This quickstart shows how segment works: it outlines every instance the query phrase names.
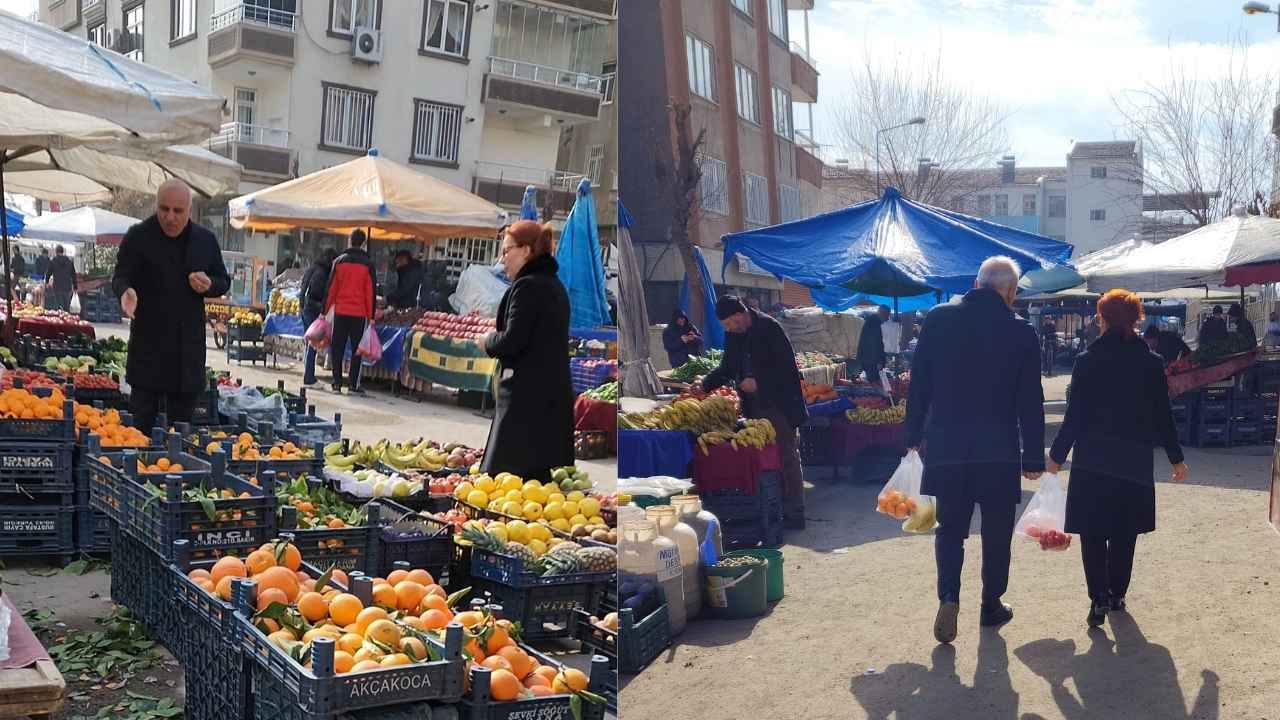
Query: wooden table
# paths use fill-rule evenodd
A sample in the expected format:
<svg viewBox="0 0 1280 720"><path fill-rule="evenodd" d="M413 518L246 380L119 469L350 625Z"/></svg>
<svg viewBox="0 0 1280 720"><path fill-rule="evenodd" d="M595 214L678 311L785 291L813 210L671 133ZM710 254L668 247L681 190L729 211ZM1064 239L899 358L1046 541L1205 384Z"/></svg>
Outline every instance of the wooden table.
<svg viewBox="0 0 1280 720"><path fill-rule="evenodd" d="M41 657L25 667L6 669L0 667L0 718L21 718L50 715L62 707L65 699L66 684L60 672L42 649L37 650L39 642L31 632L21 614L7 596L0 596L0 602L6 605L11 613L9 632L10 651L15 653L8 659L21 663L17 658Z"/></svg>

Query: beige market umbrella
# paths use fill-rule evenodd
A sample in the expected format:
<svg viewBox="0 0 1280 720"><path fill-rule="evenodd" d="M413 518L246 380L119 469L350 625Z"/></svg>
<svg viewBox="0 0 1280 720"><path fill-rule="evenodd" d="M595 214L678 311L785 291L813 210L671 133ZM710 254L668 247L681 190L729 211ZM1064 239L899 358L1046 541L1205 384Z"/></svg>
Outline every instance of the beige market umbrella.
<svg viewBox="0 0 1280 720"><path fill-rule="evenodd" d="M178 177L203 197L214 197L238 192L242 168L239 164L201 147L190 145L171 146L158 149L134 149L119 143L90 147L81 146L63 150L46 149L9 161L7 171L63 171L65 184L74 184L70 176L78 176L92 180L101 185L152 194L166 181Z"/></svg>
<svg viewBox="0 0 1280 720"><path fill-rule="evenodd" d="M30 196L41 200L67 205L78 205L107 202L111 199L111 191L106 187L86 177L61 170L32 170L34 171L6 172L4 180L6 192L14 194Z"/></svg>
<svg viewBox="0 0 1280 720"><path fill-rule="evenodd" d="M465 236L492 236L506 223L507 213L496 205L465 190L379 156L375 148L366 156L234 199L228 203L232 227L267 232L279 231L299 227L320 228L342 233L358 228L368 229L373 239L430 239Z"/></svg>

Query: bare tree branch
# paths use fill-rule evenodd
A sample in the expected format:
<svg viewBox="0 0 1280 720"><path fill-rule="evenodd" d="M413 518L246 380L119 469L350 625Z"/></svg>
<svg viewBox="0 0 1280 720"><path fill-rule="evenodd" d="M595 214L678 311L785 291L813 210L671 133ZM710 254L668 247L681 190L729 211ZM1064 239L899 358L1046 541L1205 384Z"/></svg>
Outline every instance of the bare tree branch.
<svg viewBox="0 0 1280 720"><path fill-rule="evenodd" d="M687 104L672 102L667 106L673 117L676 133L675 181L672 185L675 203L670 233L671 241L679 251L689 288L689 315L691 322L700 327L705 327L708 320L704 303L704 289L702 279L694 253L694 247L689 231L691 223L695 220L699 205L699 190L702 178L701 159L701 149L705 142L706 131L703 127L693 137L690 128L691 107Z"/></svg>

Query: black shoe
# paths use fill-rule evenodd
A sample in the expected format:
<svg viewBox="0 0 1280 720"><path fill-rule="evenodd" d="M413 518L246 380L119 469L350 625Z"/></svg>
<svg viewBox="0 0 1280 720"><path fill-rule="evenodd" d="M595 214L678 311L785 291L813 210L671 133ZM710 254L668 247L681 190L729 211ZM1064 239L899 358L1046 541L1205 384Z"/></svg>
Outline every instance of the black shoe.
<svg viewBox="0 0 1280 720"><path fill-rule="evenodd" d="M934 632L935 639L940 643L949 644L956 638L958 621L959 605L954 602L941 602L935 619Z"/></svg>
<svg viewBox="0 0 1280 720"><path fill-rule="evenodd" d="M1006 603L999 603L998 605L989 607L984 606L980 615L980 626L990 627L1002 625L1010 621L1013 617L1013 608Z"/></svg>
<svg viewBox="0 0 1280 720"><path fill-rule="evenodd" d="M337 384L331 384L330 387L331 391L335 394L341 394L341 386Z"/></svg>
<svg viewBox="0 0 1280 720"><path fill-rule="evenodd" d="M316 380L306 381L305 379L302 384L303 387L310 388L314 387L318 384Z"/></svg>
<svg viewBox="0 0 1280 720"><path fill-rule="evenodd" d="M1109 607L1108 603L1104 601L1096 600L1091 604L1091 609L1087 617L1087 622L1090 627L1099 627L1105 622Z"/></svg>
<svg viewBox="0 0 1280 720"><path fill-rule="evenodd" d="M362 396L367 396L368 393L362 388L354 388L349 391L349 394L353 395Z"/></svg>
<svg viewBox="0 0 1280 720"><path fill-rule="evenodd" d="M1127 612L1126 601L1125 596L1112 596L1109 600L1109 607L1111 612Z"/></svg>

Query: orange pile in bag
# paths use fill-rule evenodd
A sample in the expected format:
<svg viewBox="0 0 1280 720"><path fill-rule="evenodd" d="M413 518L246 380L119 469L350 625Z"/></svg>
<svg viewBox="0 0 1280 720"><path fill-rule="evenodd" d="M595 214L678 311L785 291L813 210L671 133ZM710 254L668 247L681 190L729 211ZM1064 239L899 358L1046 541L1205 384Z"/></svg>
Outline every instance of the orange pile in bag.
<svg viewBox="0 0 1280 720"><path fill-rule="evenodd" d="M76 403L74 407L75 421L78 427L99 434L102 447L145 447L150 444L149 439L136 428L122 425L120 413L116 409L102 410L92 406Z"/></svg>
<svg viewBox="0 0 1280 720"><path fill-rule="evenodd" d="M38 397L25 389L9 389L0 393L0 417L7 419L63 419L64 411L63 406L65 398L61 390L56 388L47 398Z"/></svg>
<svg viewBox="0 0 1280 720"><path fill-rule="evenodd" d="M912 515L918 506L916 500L897 490L890 490L878 496L877 507L878 511L900 520L904 520Z"/></svg>

